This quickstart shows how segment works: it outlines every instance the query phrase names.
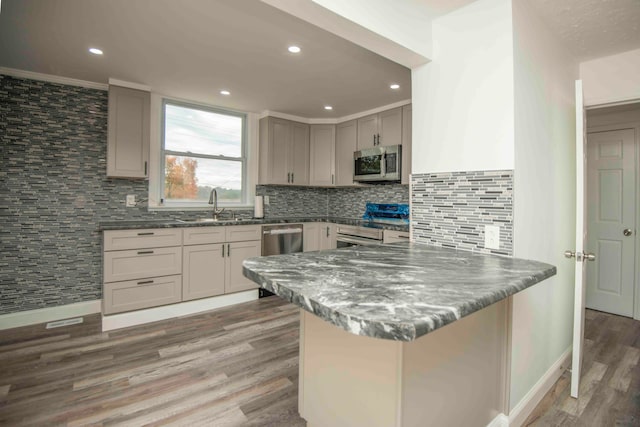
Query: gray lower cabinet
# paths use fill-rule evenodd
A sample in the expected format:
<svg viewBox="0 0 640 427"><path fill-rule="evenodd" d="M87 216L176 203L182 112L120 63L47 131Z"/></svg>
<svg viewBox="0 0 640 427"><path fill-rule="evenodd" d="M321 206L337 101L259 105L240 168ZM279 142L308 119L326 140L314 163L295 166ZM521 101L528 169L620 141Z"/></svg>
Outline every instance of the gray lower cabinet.
<svg viewBox="0 0 640 427"><path fill-rule="evenodd" d="M182 299L186 301L191 300L225 294L225 263L224 252L226 248L224 243L220 244L215 244L208 244L188 246L184 246L183 251L183 284Z"/></svg>
<svg viewBox="0 0 640 427"><path fill-rule="evenodd" d="M182 275L177 275L109 283L104 283L104 290L103 301L104 307L103 311L105 315L113 314L135 310L176 303L180 302L182 298Z"/></svg>

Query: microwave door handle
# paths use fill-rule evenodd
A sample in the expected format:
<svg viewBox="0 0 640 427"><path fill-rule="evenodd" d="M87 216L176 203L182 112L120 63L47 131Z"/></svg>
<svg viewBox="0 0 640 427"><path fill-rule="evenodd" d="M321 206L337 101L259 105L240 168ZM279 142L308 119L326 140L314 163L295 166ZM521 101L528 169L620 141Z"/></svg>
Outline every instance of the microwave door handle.
<svg viewBox="0 0 640 427"><path fill-rule="evenodd" d="M386 152L384 152L381 157L381 163L382 161L381 168L381 176L384 177L386 176L386 156L387 156Z"/></svg>

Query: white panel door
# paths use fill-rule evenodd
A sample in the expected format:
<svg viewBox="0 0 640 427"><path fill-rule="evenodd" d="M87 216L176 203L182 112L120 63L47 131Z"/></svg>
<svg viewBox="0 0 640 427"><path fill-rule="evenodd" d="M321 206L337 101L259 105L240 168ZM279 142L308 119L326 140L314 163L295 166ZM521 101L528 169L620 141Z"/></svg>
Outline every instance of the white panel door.
<svg viewBox="0 0 640 427"><path fill-rule="evenodd" d="M342 123L336 126L335 173L336 176L335 181L336 186L354 186L353 178L354 170L354 153L357 149L357 122L353 120L348 122Z"/></svg>
<svg viewBox="0 0 640 427"><path fill-rule="evenodd" d="M635 215L635 136L633 128L613 131L589 133L588 138L588 227L589 231L588 246L596 255L596 261L587 265L587 282L586 307L632 318L634 305Z"/></svg>
<svg viewBox="0 0 640 427"><path fill-rule="evenodd" d="M248 241L246 242L241 242L227 243L226 268L225 294L233 293L246 290L257 289L258 285L243 275L243 261L249 258L258 257L261 255L261 241Z"/></svg>
<svg viewBox="0 0 640 427"><path fill-rule="evenodd" d="M402 129L403 125L402 120L402 107L396 108L379 113L378 126L378 145L383 146L388 146L397 145L402 143Z"/></svg>
<svg viewBox="0 0 640 427"><path fill-rule="evenodd" d="M290 171L289 167L290 163L291 135L291 126L289 121L271 118L270 129L270 151L269 174L269 184L288 184L290 180Z"/></svg>
<svg viewBox="0 0 640 427"><path fill-rule="evenodd" d="M585 113L584 109L582 81L578 79L575 84L576 98L576 245L574 253L575 261L574 320L572 358L571 387L570 396L578 398L579 386L583 353L585 304L585 290L586 266L582 256L587 234L587 227L585 203L586 199L586 160Z"/></svg>
<svg viewBox="0 0 640 427"><path fill-rule="evenodd" d="M310 173L309 184L313 186L333 186L335 183L335 125L311 125L310 148Z"/></svg>

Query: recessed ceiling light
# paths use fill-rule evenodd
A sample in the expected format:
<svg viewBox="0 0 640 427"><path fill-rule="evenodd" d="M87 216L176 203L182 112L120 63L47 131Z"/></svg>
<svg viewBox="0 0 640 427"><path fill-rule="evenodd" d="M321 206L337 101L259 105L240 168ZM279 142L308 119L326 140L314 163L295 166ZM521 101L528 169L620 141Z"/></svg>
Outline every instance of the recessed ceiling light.
<svg viewBox="0 0 640 427"><path fill-rule="evenodd" d="M396 90L400 88L400 85L398 84L391 84L390 87L390 89Z"/></svg>
<svg viewBox="0 0 640 427"><path fill-rule="evenodd" d="M95 55L103 55L103 51L101 49L95 48L91 48L90 47L89 52Z"/></svg>
<svg viewBox="0 0 640 427"><path fill-rule="evenodd" d="M230 95L230 91L226 90L222 90L221 89L220 94L227 96Z"/></svg>
<svg viewBox="0 0 640 427"><path fill-rule="evenodd" d="M299 53L301 52L301 48L297 46L293 45L288 47L288 51L292 53Z"/></svg>
<svg viewBox="0 0 640 427"><path fill-rule="evenodd" d="M333 108L332 106L328 105L324 106L324 109L327 110L332 110Z"/></svg>

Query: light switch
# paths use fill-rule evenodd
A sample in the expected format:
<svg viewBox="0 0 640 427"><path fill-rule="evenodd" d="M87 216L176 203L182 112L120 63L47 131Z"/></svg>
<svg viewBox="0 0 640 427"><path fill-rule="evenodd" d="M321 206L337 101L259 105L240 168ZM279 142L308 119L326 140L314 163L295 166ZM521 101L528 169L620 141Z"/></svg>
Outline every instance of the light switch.
<svg viewBox="0 0 640 427"><path fill-rule="evenodd" d="M263 199L264 205L269 205L270 203L270 201L269 196L264 196Z"/></svg>
<svg viewBox="0 0 640 427"><path fill-rule="evenodd" d="M500 249L500 227L493 225L485 225L485 249Z"/></svg>
<svg viewBox="0 0 640 427"><path fill-rule="evenodd" d="M126 207L135 207L136 205L136 199L135 195L127 195L126 198Z"/></svg>

